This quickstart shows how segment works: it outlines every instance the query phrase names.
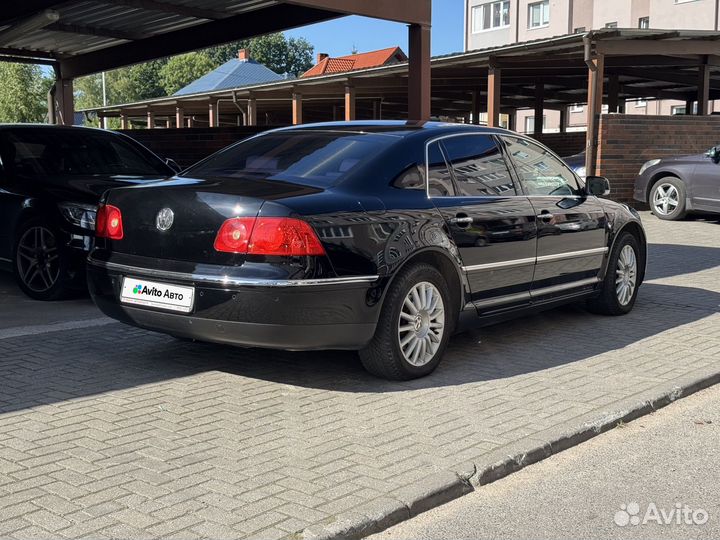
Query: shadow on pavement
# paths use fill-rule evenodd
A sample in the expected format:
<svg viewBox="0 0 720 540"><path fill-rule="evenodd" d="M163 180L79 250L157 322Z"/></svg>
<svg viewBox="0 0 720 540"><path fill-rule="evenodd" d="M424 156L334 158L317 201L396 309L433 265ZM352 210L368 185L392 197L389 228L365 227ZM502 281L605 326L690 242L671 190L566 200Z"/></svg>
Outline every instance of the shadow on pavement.
<svg viewBox="0 0 720 540"><path fill-rule="evenodd" d="M648 244L648 260L646 280L658 279L697 272L717 267L720 272L720 248L670 244L653 244Z"/></svg>
<svg viewBox="0 0 720 540"><path fill-rule="evenodd" d="M379 380L366 373L354 353L333 351L304 353L293 353L177 341L169 337L117 324L101 327L0 340L0 413L4 413L208 372L215 370L247 379L304 388L342 392L385 393L437 388L509 378L521 374L545 370L623 348L718 312L720 294L702 289L647 283L642 287L636 309L625 317L605 317L589 314L580 307L567 307L455 336L440 367L433 375L419 380L399 383ZM678 304L668 305L667 298L682 299ZM689 334L688 343L697 338Z"/></svg>

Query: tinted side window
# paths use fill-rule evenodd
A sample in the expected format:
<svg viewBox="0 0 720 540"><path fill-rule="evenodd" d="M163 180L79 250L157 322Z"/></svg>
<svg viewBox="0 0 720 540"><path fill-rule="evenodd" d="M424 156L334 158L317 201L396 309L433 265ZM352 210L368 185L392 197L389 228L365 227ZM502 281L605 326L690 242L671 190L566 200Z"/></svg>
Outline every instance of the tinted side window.
<svg viewBox="0 0 720 540"><path fill-rule="evenodd" d="M423 175L420 169L417 165L412 165L406 169L393 181L392 185L397 188L401 189L418 190L425 190L425 183Z"/></svg>
<svg viewBox="0 0 720 540"><path fill-rule="evenodd" d="M455 189L453 185L452 178L444 156L441 150L439 142L432 142L428 147L428 190L429 196L451 196L455 195Z"/></svg>
<svg viewBox="0 0 720 540"><path fill-rule="evenodd" d="M542 147L525 139L513 137L503 137L517 169L518 174L525 190L528 195L545 196L568 196L580 194L580 186L576 177L564 163L552 155Z"/></svg>
<svg viewBox="0 0 720 540"><path fill-rule="evenodd" d="M455 177L458 195L465 196L508 196L517 195L511 176L504 158L493 137L485 135L467 135L443 139L443 144Z"/></svg>

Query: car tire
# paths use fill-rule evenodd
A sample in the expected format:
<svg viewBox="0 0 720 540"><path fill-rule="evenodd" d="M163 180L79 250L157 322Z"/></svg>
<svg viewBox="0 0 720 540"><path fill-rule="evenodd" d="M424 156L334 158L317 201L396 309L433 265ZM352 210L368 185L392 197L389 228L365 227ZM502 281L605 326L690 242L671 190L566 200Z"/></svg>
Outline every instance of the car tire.
<svg viewBox="0 0 720 540"><path fill-rule="evenodd" d="M587 302L588 310L594 313L614 316L627 314L631 311L636 300L639 287L640 265L642 261L637 237L628 232L623 232L617 240L608 260L607 270L599 296Z"/></svg>
<svg viewBox="0 0 720 540"><path fill-rule="evenodd" d="M73 278L69 270L69 262L60 242L58 232L40 218L33 218L23 223L17 231L13 248L13 255L14 259L13 268L16 281L20 289L29 297L36 300L47 301L57 300L66 296L70 291Z"/></svg>
<svg viewBox="0 0 720 540"><path fill-rule="evenodd" d="M687 191L684 182L678 178L669 176L660 179L652 187L649 199L649 203L652 211L655 216L662 220L678 220L682 219L687 215L686 206L686 195Z"/></svg>
<svg viewBox="0 0 720 540"><path fill-rule="evenodd" d="M454 320L452 316L452 304L447 283L442 274L434 267L427 264L412 264L402 270L390 285L383 304L375 335L367 347L360 351L360 359L366 370L379 377L390 380L409 380L425 376L434 371L440 362L448 343Z"/></svg>

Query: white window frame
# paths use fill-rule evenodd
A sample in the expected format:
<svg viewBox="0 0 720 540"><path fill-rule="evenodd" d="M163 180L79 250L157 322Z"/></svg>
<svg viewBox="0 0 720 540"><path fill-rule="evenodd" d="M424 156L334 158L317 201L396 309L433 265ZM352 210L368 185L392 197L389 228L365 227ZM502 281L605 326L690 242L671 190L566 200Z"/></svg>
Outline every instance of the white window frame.
<svg viewBox="0 0 720 540"><path fill-rule="evenodd" d="M541 1L533 2L528 4L527 21L527 28L531 30L548 27L550 22L550 4L549 0L539 0ZM533 21L532 12L535 7L540 7L540 25L533 25Z"/></svg>
<svg viewBox="0 0 720 540"><path fill-rule="evenodd" d="M638 108L646 108L648 103L646 98L639 98L635 100L635 107Z"/></svg>
<svg viewBox="0 0 720 540"><path fill-rule="evenodd" d="M534 127L535 115L525 117L525 134L530 134L534 133ZM542 119L542 133L544 133L546 128L547 120L547 115L543 114ZM529 123L532 121L533 125L529 127Z"/></svg>
<svg viewBox="0 0 720 540"><path fill-rule="evenodd" d="M510 27L510 19L509 12L511 8L511 4L510 0L493 0L472 6L470 12L471 33L475 34L502 29ZM490 22L491 26L488 28L477 27L475 14L476 10L480 13L479 20L484 21L484 9L490 9ZM494 4L500 4L501 22L500 26L492 26L493 22L492 12ZM502 24L503 5L508 4L508 24Z"/></svg>
<svg viewBox="0 0 720 540"><path fill-rule="evenodd" d="M605 28L618 28L618 23L617 21L613 21L605 24Z"/></svg>
<svg viewBox="0 0 720 540"><path fill-rule="evenodd" d="M638 20L638 29L649 29L650 27L650 19L649 15L644 17L640 17ZM647 25L648 26L643 26L644 21Z"/></svg>
<svg viewBox="0 0 720 540"><path fill-rule="evenodd" d="M584 104L579 103L575 103L570 106L570 112L573 113L580 113L584 112Z"/></svg>

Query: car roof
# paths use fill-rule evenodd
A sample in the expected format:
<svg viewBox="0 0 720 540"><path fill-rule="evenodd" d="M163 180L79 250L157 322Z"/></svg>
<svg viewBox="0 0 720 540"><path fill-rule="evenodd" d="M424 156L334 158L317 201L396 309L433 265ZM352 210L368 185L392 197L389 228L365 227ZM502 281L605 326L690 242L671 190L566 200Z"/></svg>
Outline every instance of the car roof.
<svg viewBox="0 0 720 540"><path fill-rule="evenodd" d="M426 122L391 120L361 120L359 121L324 122L323 123L303 124L279 129L274 131L342 131L362 133L376 133L389 134L404 137L422 133L427 136L440 135L444 133L469 132L493 134L498 133L511 133L506 130L499 128L493 128L471 124L464 124L440 122Z"/></svg>
<svg viewBox="0 0 720 540"><path fill-rule="evenodd" d="M33 123L0 123L0 131L16 131L20 130L57 132L62 131L79 131L91 133L107 133L113 135L119 135L112 131L93 127L79 126L70 126L49 124Z"/></svg>

